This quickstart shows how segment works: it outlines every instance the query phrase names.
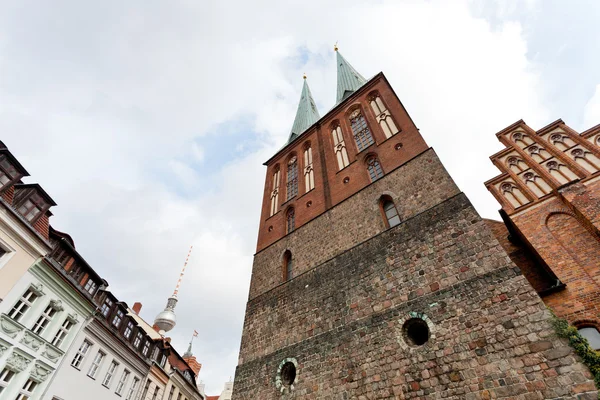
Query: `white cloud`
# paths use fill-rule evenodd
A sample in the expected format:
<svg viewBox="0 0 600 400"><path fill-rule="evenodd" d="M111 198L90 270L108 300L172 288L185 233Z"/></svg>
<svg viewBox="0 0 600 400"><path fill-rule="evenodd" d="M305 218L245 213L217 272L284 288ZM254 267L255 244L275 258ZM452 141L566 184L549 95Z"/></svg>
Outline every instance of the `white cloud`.
<svg viewBox="0 0 600 400"><path fill-rule="evenodd" d="M334 41L338 40L344 56L366 77L383 70L429 144L434 147L454 178L484 216L496 217L497 203L486 191L482 183L498 173L487 158L501 147L493 134L522 117L535 128L550 121L539 94L538 73L526 59L527 47L519 23L505 23L492 29L486 21L470 14L468 2L382 1L369 4L353 1L303 3L267 2L214 3L208 7L185 1L166 4L139 2L93 4L67 1L49 6L16 6L0 18L0 123L4 141L59 204L52 224L72 234L79 250L110 284L119 298L127 302L143 301L142 315L151 322L172 291L189 245L195 246L177 308L179 322L172 334L175 346L184 350L194 328L201 333L194 345L208 393L217 393L235 369L259 218L264 179L264 162L282 145L289 133L302 84L302 73L307 72L312 92L323 115L334 103L335 89ZM261 144L257 149L217 163L203 143L218 125L244 117L253 123L248 132L238 132ZM29 21L23 35L20 21Z"/></svg>
<svg viewBox="0 0 600 400"><path fill-rule="evenodd" d="M586 105L584 109L584 120L583 129L585 130L600 123L600 84L598 84L593 95L589 100Z"/></svg>

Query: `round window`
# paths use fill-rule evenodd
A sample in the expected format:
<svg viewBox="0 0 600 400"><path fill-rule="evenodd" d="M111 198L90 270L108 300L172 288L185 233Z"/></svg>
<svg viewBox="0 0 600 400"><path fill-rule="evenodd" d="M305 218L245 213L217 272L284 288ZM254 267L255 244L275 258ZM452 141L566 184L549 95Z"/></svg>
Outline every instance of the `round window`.
<svg viewBox="0 0 600 400"><path fill-rule="evenodd" d="M291 386L295 381L296 377L296 368L293 362L287 362L282 366L281 373L281 379L283 384L287 386Z"/></svg>
<svg viewBox="0 0 600 400"><path fill-rule="evenodd" d="M412 346L419 346L424 345L428 341L430 337L430 333L429 328L427 322L420 318L410 318L404 323L403 328L403 335L407 343Z"/></svg>

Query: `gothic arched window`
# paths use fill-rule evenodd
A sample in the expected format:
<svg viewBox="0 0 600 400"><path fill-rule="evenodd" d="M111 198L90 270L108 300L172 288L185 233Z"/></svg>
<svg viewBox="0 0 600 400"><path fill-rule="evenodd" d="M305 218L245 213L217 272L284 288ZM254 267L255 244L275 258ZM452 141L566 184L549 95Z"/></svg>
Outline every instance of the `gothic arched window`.
<svg viewBox="0 0 600 400"><path fill-rule="evenodd" d="M368 127L365 119L359 108L351 114L349 119L350 121L353 134L359 152L374 144L374 141L371 133Z"/></svg>
<svg viewBox="0 0 600 400"><path fill-rule="evenodd" d="M396 207L392 199L388 196L384 196L381 200L381 207L385 217L385 221L388 228L394 227L400 223L400 218Z"/></svg>
<svg viewBox="0 0 600 400"><path fill-rule="evenodd" d="M312 149L309 142L304 149L304 167L305 187L305 191L308 192L314 188L314 173L312 155Z"/></svg>
<svg viewBox="0 0 600 400"><path fill-rule="evenodd" d="M277 212L278 204L279 185L280 177L280 171L279 166L276 166L273 175L272 190L270 198L271 200L270 212L270 216L272 216Z"/></svg>
<svg viewBox="0 0 600 400"><path fill-rule="evenodd" d="M286 218L286 231L288 234L292 232L295 228L295 211L293 207L287 211Z"/></svg>
<svg viewBox="0 0 600 400"><path fill-rule="evenodd" d="M333 128L332 132L334 148L334 151L336 155L339 171L349 165L349 161L345 144L341 128L339 124Z"/></svg>
<svg viewBox="0 0 600 400"><path fill-rule="evenodd" d="M372 109L376 116L376 118L386 137L389 138L399 132L397 127L385 105L382 100L379 94L374 94L370 99L370 104Z"/></svg>
<svg viewBox="0 0 600 400"><path fill-rule="evenodd" d="M372 156L367 159L367 167L371 181L372 182L376 181L377 180L382 177L383 177L383 171L379 161L377 157L376 156Z"/></svg>
<svg viewBox="0 0 600 400"><path fill-rule="evenodd" d="M283 264L283 275L284 281L287 281L293 278L293 261L291 252L288 250L284 253Z"/></svg>
<svg viewBox="0 0 600 400"><path fill-rule="evenodd" d="M298 180L297 161L297 157L293 155L288 162L287 169L287 199L286 201L291 199L298 194Z"/></svg>

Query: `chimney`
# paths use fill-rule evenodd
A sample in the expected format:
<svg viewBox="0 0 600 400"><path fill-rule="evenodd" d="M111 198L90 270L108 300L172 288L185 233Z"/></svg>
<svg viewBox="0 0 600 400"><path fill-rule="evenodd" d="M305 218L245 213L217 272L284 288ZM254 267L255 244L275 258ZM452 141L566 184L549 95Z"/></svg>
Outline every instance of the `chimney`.
<svg viewBox="0 0 600 400"><path fill-rule="evenodd" d="M135 302L132 308L133 312L137 315L139 315L140 311L141 311L142 305L140 302Z"/></svg>

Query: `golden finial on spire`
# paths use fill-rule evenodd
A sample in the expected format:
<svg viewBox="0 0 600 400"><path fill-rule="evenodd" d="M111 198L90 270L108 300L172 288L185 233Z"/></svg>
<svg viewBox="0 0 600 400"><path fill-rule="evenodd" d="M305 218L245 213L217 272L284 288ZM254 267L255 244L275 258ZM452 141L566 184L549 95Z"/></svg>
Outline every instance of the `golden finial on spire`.
<svg viewBox="0 0 600 400"><path fill-rule="evenodd" d="M339 42L336 41L335 45L334 43L334 51L337 52L338 51L338 47L337 43Z"/></svg>
<svg viewBox="0 0 600 400"><path fill-rule="evenodd" d="M303 79L305 79L306 81L307 77L306 73L305 72L303 75Z"/></svg>

